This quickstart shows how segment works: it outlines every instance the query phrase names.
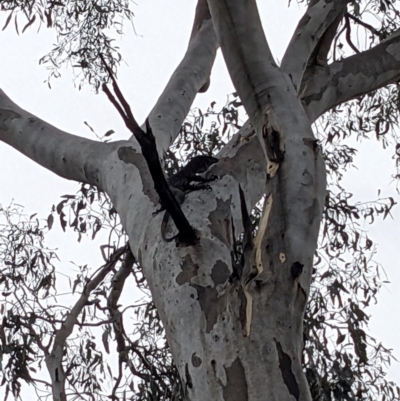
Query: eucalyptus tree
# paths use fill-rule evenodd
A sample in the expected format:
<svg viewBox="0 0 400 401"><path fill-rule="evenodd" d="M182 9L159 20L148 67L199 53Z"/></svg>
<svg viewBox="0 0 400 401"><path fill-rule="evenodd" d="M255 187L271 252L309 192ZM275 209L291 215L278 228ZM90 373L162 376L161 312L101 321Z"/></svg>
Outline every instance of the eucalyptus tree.
<svg viewBox="0 0 400 401"><path fill-rule="evenodd" d="M63 401L75 396L100 398L100 383L92 376L85 381L70 377L79 364L66 346L75 327L84 327L85 307L101 306L100 295L104 296L109 325L102 338L106 349L111 330L118 345L120 366L131 366L127 354L136 344L128 342L119 322L118 298L128 274L138 265L146 279L180 377L181 389L163 394L194 400L264 400L359 399L377 397L370 389L375 385L381 396L395 398L394 387L384 384L380 369L368 369L367 339L361 325L368 319L358 304L351 299L346 303L346 327L330 326L340 346L347 332L356 356L329 352L327 343L319 340L315 328L329 318L318 311L327 309L323 293L311 288L321 222L325 215L320 252L340 254L354 248L362 265L364 252L372 248L368 238L361 246L358 232L350 227L360 212L338 193L326 191L326 164L333 175L337 166L351 162L352 149L335 144L347 131L367 132L372 128L378 137L387 133L394 125L398 111L394 106L400 74L399 11L393 1L309 0L279 66L268 45L255 1L199 0L187 52L142 127L137 122L114 75L121 57L104 31L115 25L120 14L130 19L129 2L118 0L107 2L34 2L2 1L1 8L10 12L6 25L21 11L28 20L23 30L40 20L58 31L59 44L41 61L54 64L54 75L65 56L81 69L86 79L110 98L110 113L118 110L133 135L129 140L109 142L93 141L61 131L19 107L1 90L0 95L0 139L44 167L65 178L83 183L82 194L89 199L94 189L111 201L110 216L117 212L130 245L116 249L107 262L95 275L80 281L82 295L72 309L56 318L31 312L22 319L16 313L6 314L1 330L14 327L27 330L19 348L9 342L6 335L1 336L3 355L12 348L20 353L13 366L19 377L29 382L33 380L27 369L29 361L24 353L35 345L42 354L50 375L53 399ZM212 66L219 46L248 120L226 143L206 148L219 159L205 174L210 189L186 193L183 203L177 202L164 176L162 165L179 133L184 134L184 123L196 94L207 90ZM343 307L340 293L349 291L333 267L317 277L329 280L329 297ZM90 369L102 363L93 341L87 338L86 349L75 348ZM176 240L169 242L162 240L160 205L171 215ZM337 119L338 106L357 98L359 107L344 122ZM78 217L85 204L76 202L71 205L77 217L71 225L84 233L86 223ZM39 278L34 293L51 288L51 269ZM354 42L354 28L364 28L369 35L366 47ZM372 206L363 210L364 214L388 213L395 202L391 199L379 209ZM320 117L327 125L317 138L312 126ZM69 201L68 196L54 211L66 226L63 209ZM111 399L117 397L122 375L115 375ZM12 271L32 260L29 255L20 266L11 258L6 265ZM375 293L374 288L364 287L366 305ZM371 22L363 19L372 11L381 18ZM310 300L309 320L302 324L307 303ZM107 289L100 286L108 275L113 276ZM41 319L51 325L53 331L35 322ZM92 227L94 235L102 226L98 220ZM323 241L329 229L332 237L328 245ZM49 263L52 256L35 258ZM125 255L119 269L114 266ZM157 381L140 374L142 380ZM375 92L384 87L390 92ZM81 384L87 392L78 392ZM360 289L353 283L354 294ZM343 219L351 225L346 229Z"/></svg>

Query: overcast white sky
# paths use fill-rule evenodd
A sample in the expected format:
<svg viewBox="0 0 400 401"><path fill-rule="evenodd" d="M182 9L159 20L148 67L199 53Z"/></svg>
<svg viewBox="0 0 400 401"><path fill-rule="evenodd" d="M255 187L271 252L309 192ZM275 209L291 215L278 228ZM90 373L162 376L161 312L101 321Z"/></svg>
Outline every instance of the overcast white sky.
<svg viewBox="0 0 400 401"><path fill-rule="evenodd" d="M0 86L17 104L46 121L68 132L94 139L90 131L82 122L87 121L100 135L111 129L115 130L118 138L128 138L129 134L119 116L102 93L96 96L88 86L80 91L73 87L71 71L64 71L62 78L52 81L52 90L44 82L47 78L47 72L44 66L38 66L38 59L49 51L54 40L54 33L43 26L38 34L38 23L18 37L11 23L8 29L0 33ZM119 72L119 82L139 122L143 122L184 54L190 34L196 0L176 0L169 2L162 0L136 0L135 13L135 35L132 28L126 27L126 34L122 39L121 47L125 62ZM32 162L0 141L0 204L7 205L13 200L25 206L27 214L37 212L43 217L47 217L52 204L58 203L60 195L77 192L77 184L58 177ZM388 219L373 225L363 224L380 248L376 260L382 263L392 284L386 286L379 295L379 305L370 309L372 334L384 343L386 347L395 349L395 355L400 359L399 329L400 277L398 262L400 231L399 225L400 213L397 207L394 213L394 220ZM391 175L395 173L392 148L384 152L376 142L355 145L360 151L356 161L358 168L351 171L344 182L360 201L375 199L378 187L384 196L392 196L399 201ZM260 1L260 11L268 40L275 56L280 60L300 15L300 9L295 3L288 9L285 1L279 0ZM95 266L101 263L98 249L89 246L90 240L77 245L75 235L61 233L57 224L48 241L51 246L59 248L62 262L66 267L71 259L78 264L88 263ZM220 54L211 77L211 89L205 94L200 94L195 104L205 108L214 99L220 107L225 104L226 94L234 91ZM400 366L397 364L390 369L389 378L400 382ZM4 24L5 16L0 13L0 28Z"/></svg>

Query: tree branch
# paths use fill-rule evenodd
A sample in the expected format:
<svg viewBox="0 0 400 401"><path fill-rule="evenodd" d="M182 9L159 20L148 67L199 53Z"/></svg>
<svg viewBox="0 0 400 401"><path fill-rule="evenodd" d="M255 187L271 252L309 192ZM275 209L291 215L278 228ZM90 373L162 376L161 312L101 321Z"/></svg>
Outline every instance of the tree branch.
<svg viewBox="0 0 400 401"><path fill-rule="evenodd" d="M179 231L178 238L183 244L192 245L196 243L197 239L195 231L191 226L171 190L167 182L158 156L156 142L151 128L148 119L146 121L146 131L142 130L138 125L132 113L129 105L122 93L117 83L112 71L107 65L103 57L101 57L113 83L113 89L117 96L117 100L108 88L106 84L103 84L103 89L110 101L116 108L120 114L129 130L131 131L141 147L142 154L145 159L153 181L155 189L160 198L160 202L170 215ZM131 149L128 147L121 147L118 151L118 155L120 159L128 163L130 162L131 154Z"/></svg>
<svg viewBox="0 0 400 401"><path fill-rule="evenodd" d="M270 93L270 88L276 85L276 81L278 68L274 60L261 25L260 19L255 1L232 0L232 1L209 0L208 2L219 42L233 83L242 101L251 120L257 115L261 115L265 110Z"/></svg>
<svg viewBox="0 0 400 401"><path fill-rule="evenodd" d="M16 149L34 161L58 175L67 179L84 182L93 185L100 186L100 162L106 158L111 149L110 145L69 134L58 129L24 110L11 101L0 88L0 140Z"/></svg>
<svg viewBox="0 0 400 401"><path fill-rule="evenodd" d="M196 36L205 21L210 20L211 22L211 16L208 5L207 0L199 0L196 8L195 17L189 42L189 46L192 42L192 40L196 38ZM207 91L210 85L210 76L204 84L199 90L200 93L203 93ZM216 36L215 35L214 41L216 44Z"/></svg>
<svg viewBox="0 0 400 401"><path fill-rule="evenodd" d="M104 279L109 272L115 265L123 254L127 252L129 246L127 244L126 246L118 249L111 255L110 259L95 276L88 281L80 297L66 317L61 327L56 331L53 346L51 352L46 358L46 363L52 382L52 389L54 401L66 401L65 384L66 375L65 374L62 363L67 338L69 337L78 321L79 316L86 304L91 294Z"/></svg>
<svg viewBox="0 0 400 401"><path fill-rule="evenodd" d="M156 137L158 151L161 159L175 139L183 123L198 92L204 92L208 84L211 71L215 58L218 47L218 43L208 9L206 0L199 0L197 6L189 46L183 59L174 72L167 85L148 117L151 126Z"/></svg>
<svg viewBox="0 0 400 401"><path fill-rule="evenodd" d="M354 44L351 38L351 26L349 17L346 14L345 19L346 36L345 34L346 41L352 50L356 53L360 53L360 52Z"/></svg>
<svg viewBox="0 0 400 401"><path fill-rule="evenodd" d="M122 378L122 364L127 361L127 353L125 339L125 333L123 325L123 314L119 311L118 302L126 280L129 276L132 270L132 267L135 260L133 255L130 250L126 255L118 271L115 275L112 281L112 284L109 295L107 299L107 305L117 345L119 372L112 390L111 399L114 400L118 400L116 394Z"/></svg>
<svg viewBox="0 0 400 401"><path fill-rule="evenodd" d="M301 19L297 26L283 58L281 68L291 76L293 83L299 92L305 69L309 66L314 64L321 65L326 65L327 61L327 57L338 26L345 12L349 0L344 0L332 1L321 0L311 2L308 7L306 12Z"/></svg>
<svg viewBox="0 0 400 401"><path fill-rule="evenodd" d="M304 85L304 91L301 96L302 103L308 115L312 122L324 113L334 107L345 102L400 80L400 31L397 34L370 49L337 62L331 64L326 67L321 67L315 70L314 74L310 75Z"/></svg>
<svg viewBox="0 0 400 401"><path fill-rule="evenodd" d="M345 16L351 19L357 24L362 26L371 32L372 34L377 36L381 41L385 39L385 34L376 29L371 25L354 16L349 13L346 13Z"/></svg>

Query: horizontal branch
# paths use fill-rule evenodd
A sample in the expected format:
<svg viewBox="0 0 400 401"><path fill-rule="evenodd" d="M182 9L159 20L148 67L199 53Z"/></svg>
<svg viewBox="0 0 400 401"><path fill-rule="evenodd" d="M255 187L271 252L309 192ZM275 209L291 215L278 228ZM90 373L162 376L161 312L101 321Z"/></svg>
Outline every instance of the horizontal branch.
<svg viewBox="0 0 400 401"><path fill-rule="evenodd" d="M345 102L400 80L400 33L384 41L378 45L370 49L324 67L316 68L314 73L307 77L307 81L303 85L305 89L301 96L302 103L308 115L312 122L324 113L332 108Z"/></svg>
<svg viewBox="0 0 400 401"><path fill-rule="evenodd" d="M98 186L100 182L99 172L101 171L100 164L106 157L111 150L111 145L91 140L64 132L19 107L0 89L0 140L19 151L29 158L58 175L67 179L83 182Z"/></svg>

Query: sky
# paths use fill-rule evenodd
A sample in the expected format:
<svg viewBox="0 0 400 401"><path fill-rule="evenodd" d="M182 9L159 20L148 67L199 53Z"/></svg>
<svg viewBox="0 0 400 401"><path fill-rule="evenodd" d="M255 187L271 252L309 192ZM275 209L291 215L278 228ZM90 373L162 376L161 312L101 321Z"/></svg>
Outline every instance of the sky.
<svg viewBox="0 0 400 401"><path fill-rule="evenodd" d="M80 91L74 87L72 71L63 70L61 79L52 80L50 90L45 82L48 75L46 67L38 64L38 60L49 51L55 40L54 33L42 26L38 33L38 23L18 37L11 23L9 28L0 33L0 86L14 102L35 115L67 132L95 139L84 123L86 120L100 135L112 129L116 132L114 139L127 139L130 135L117 113L103 94L95 94L88 86ZM127 24L121 43L121 51L125 60L118 73L119 83L139 123L143 122L183 56L187 46L194 14L195 0L176 0L169 2L162 0L136 0L132 8L135 14L134 29ZM61 195L77 192L78 185L57 176L34 163L0 141L0 204L7 205L12 201L24 206L28 215L37 212L44 218L48 215L52 205L58 203ZM367 310L371 317L370 326L372 335L382 341L387 348L392 348L400 361L400 345L398 338L400 324L397 318L400 301L400 273L396 256L399 249L400 228L400 213L397 207L391 217L372 226L367 223L361 223L378 246L378 253L375 258L383 265L391 283L386 285L379 295L379 304ZM391 175L395 173L392 149L383 150L375 141L354 144L360 152L355 161L358 169L352 169L345 177L344 184L354 195L357 200L363 201L375 199L379 187L383 196L392 196L399 201ZM260 13L269 43L276 58L280 60L301 13L299 6L294 1L288 10L286 1L279 0L259 1ZM85 239L78 245L74 233L63 234L56 223L47 242L50 247L58 248L62 265L69 266L72 259L76 264L89 263L96 267L102 263L97 244ZM210 91L198 96L195 105L205 109L214 99L219 107L225 104L227 94L234 91L220 53L212 73ZM389 380L400 378L400 363L389 368ZM5 15L0 14L0 28L4 25Z"/></svg>

